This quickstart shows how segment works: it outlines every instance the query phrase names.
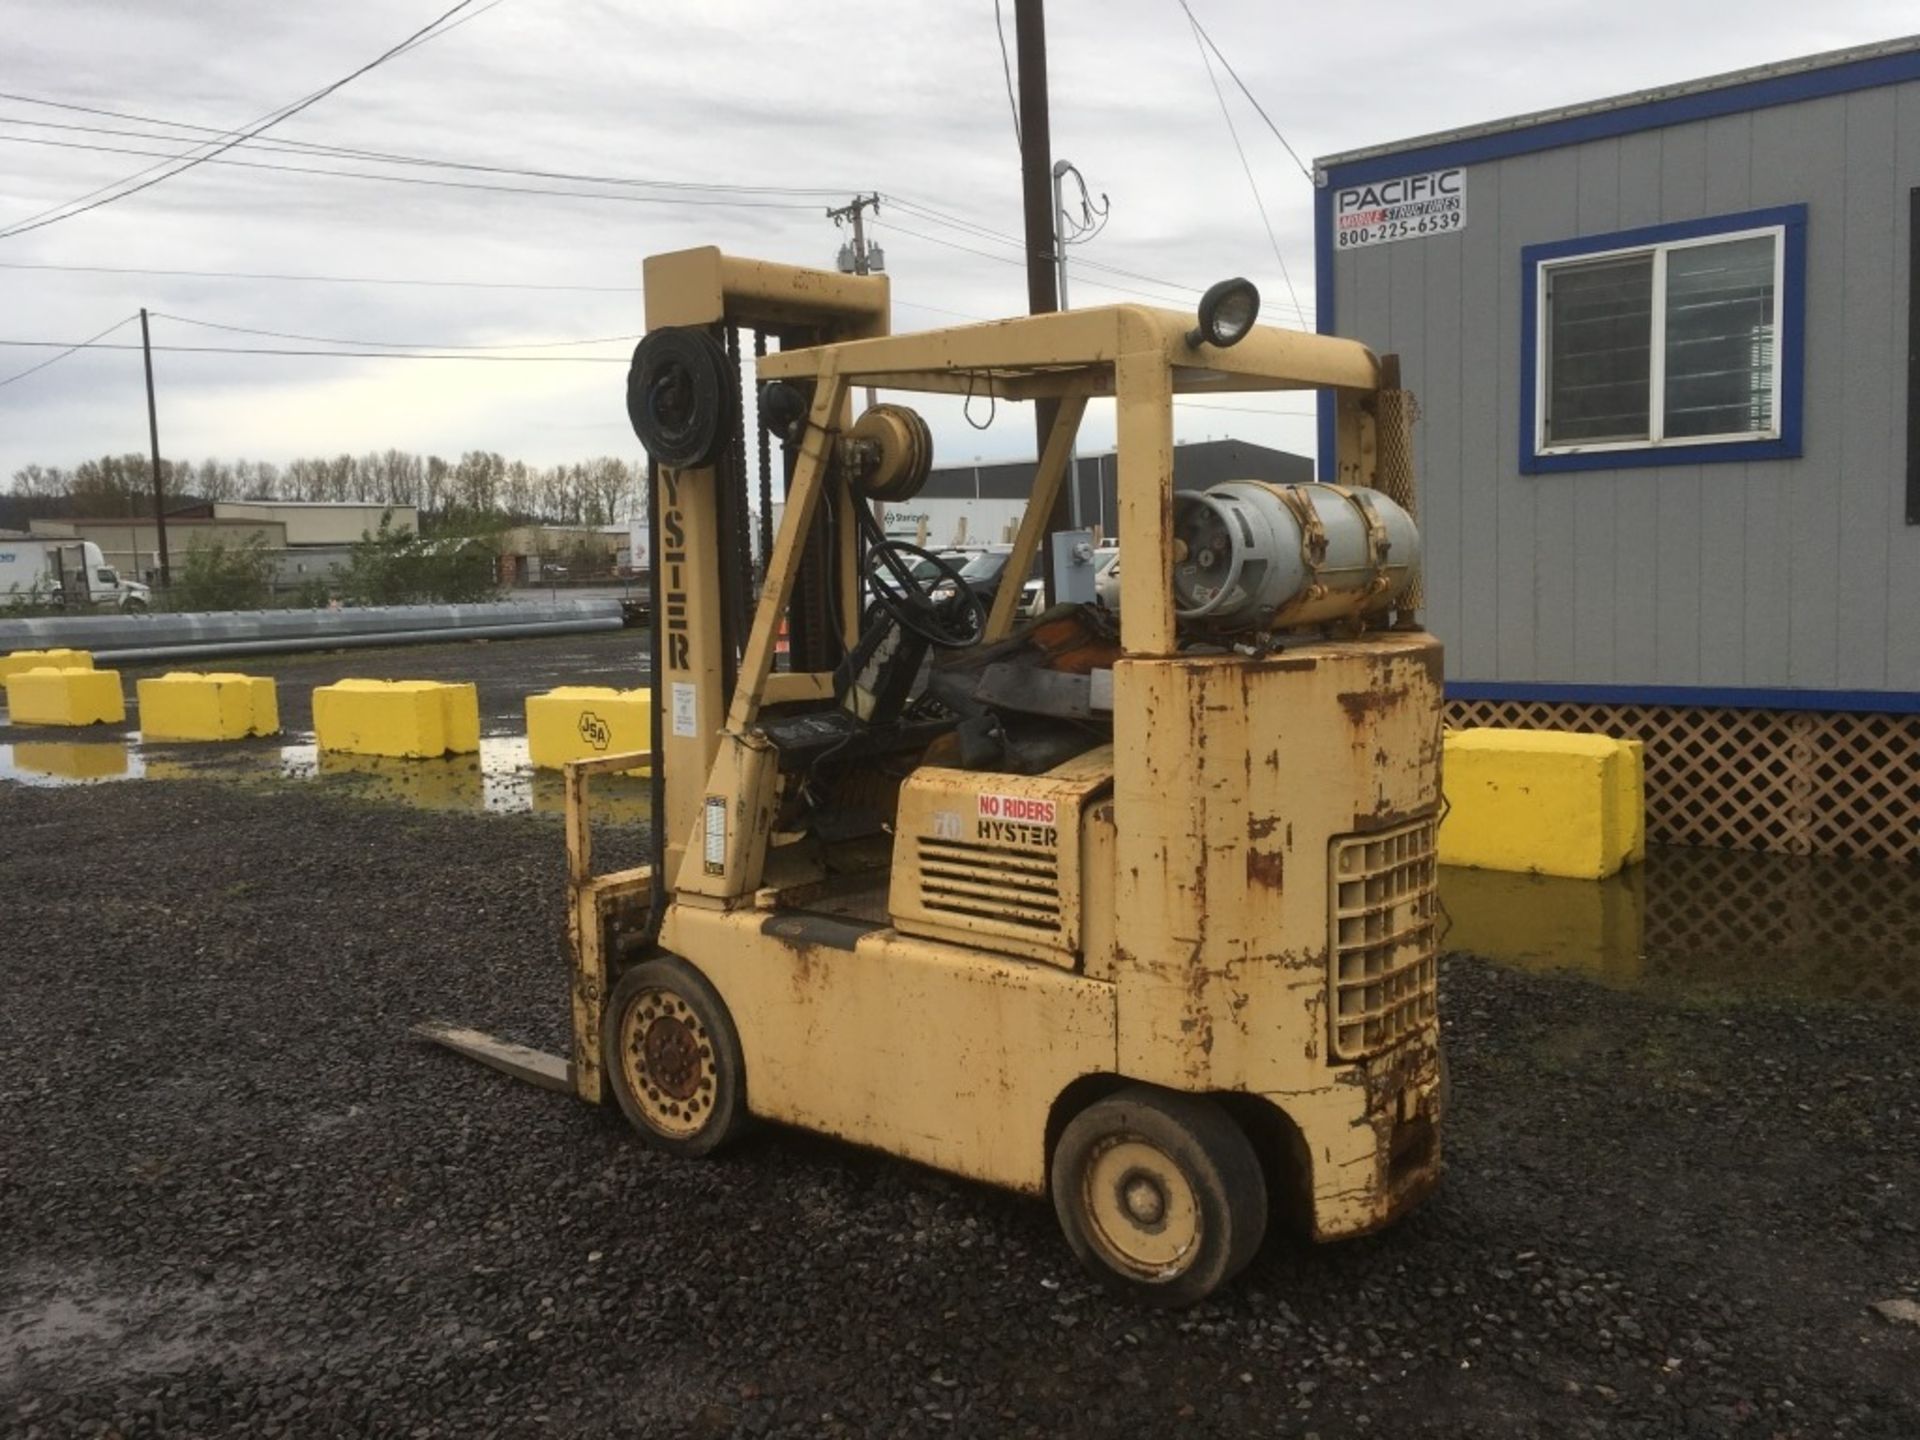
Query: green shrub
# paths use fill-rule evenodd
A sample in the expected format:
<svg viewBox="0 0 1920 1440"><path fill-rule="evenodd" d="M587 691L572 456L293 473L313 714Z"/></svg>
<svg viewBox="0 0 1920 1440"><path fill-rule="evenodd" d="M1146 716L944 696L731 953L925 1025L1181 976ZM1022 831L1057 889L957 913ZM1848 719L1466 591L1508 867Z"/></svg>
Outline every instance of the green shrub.
<svg viewBox="0 0 1920 1440"><path fill-rule="evenodd" d="M239 542L196 541L172 575L172 583L162 599L166 609L177 611L242 610L265 608L270 602L275 560L264 535L256 533Z"/></svg>
<svg viewBox="0 0 1920 1440"><path fill-rule="evenodd" d="M405 529L394 530L390 511L383 515L378 530L356 543L339 587L352 603L367 605L434 603L468 603L492 599L497 594L497 552L494 543L486 537L441 535L426 540Z"/></svg>
<svg viewBox="0 0 1920 1440"><path fill-rule="evenodd" d="M298 584L294 589L279 596L276 602L281 609L325 609L333 602L333 589L328 580L318 577L309 577Z"/></svg>

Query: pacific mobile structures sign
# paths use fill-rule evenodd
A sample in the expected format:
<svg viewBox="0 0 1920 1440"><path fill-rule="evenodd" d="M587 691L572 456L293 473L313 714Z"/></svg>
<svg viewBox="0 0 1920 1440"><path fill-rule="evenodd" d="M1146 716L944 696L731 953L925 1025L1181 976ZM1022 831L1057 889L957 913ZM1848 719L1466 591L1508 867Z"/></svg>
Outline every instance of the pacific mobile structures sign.
<svg viewBox="0 0 1920 1440"><path fill-rule="evenodd" d="M1460 231L1466 226L1465 169L1457 167L1337 188L1334 198L1335 248L1347 249Z"/></svg>

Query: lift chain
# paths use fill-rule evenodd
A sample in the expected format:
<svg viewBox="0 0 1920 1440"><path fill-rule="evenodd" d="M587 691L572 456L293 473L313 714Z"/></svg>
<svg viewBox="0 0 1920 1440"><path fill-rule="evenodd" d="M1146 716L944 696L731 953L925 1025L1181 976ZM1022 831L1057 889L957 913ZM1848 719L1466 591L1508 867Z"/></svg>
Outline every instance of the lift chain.
<svg viewBox="0 0 1920 1440"><path fill-rule="evenodd" d="M760 388L755 384L756 405L755 424L758 453L760 562L762 569L769 563L773 546L773 497L770 446L771 438L761 409ZM753 336L753 353L757 361L767 355L767 340L765 331L755 330Z"/></svg>
<svg viewBox="0 0 1920 1440"><path fill-rule="evenodd" d="M722 543L729 547L726 562L732 570L729 589L740 602L731 617L733 634L728 637L737 654L744 651L751 615L754 590L750 526L748 520L748 476L743 425L735 424L729 445L730 467L725 482L734 522ZM738 327L729 325L726 330L726 349L735 417L744 415L740 367L741 351Z"/></svg>

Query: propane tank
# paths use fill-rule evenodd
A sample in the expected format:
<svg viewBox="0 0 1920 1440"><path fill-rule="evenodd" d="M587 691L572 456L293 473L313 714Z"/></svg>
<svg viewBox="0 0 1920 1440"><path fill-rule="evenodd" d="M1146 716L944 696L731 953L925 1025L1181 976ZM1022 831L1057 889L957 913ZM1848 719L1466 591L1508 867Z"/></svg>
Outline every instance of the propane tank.
<svg viewBox="0 0 1920 1440"><path fill-rule="evenodd" d="M1412 585L1419 567L1420 543L1417 526L1404 508L1379 491L1316 483L1283 485L1233 480L1199 492L1176 493L1173 500L1173 594L1176 617L1184 625L1214 633L1279 629L1356 621L1391 610Z"/></svg>

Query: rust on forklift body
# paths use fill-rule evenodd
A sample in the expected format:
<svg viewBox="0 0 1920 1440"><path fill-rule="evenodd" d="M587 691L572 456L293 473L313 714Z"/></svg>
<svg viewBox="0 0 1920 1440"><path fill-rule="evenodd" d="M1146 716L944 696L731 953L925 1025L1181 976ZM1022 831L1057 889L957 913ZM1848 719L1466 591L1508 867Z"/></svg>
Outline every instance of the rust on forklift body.
<svg viewBox="0 0 1920 1440"><path fill-rule="evenodd" d="M648 336L636 351L627 404L675 523L674 641L656 663L657 854L647 867L595 876L584 810L589 774L635 761L599 756L567 774L575 1091L589 1101L610 1092L644 1136L679 1153L706 1154L750 1115L810 1129L1024 1193L1051 1195L1068 1243L1091 1271L1128 1295L1169 1304L1201 1299L1247 1262L1277 1205L1322 1240L1378 1229L1431 1190L1441 1168L1434 839L1440 801L1441 649L1414 612L1419 548L1406 443L1380 444L1379 425L1410 422L1411 404L1381 405L1383 362L1357 342L1257 325L1258 296L1244 280L1213 287L1196 317L1129 304L893 336L885 279L796 270L701 249L646 262ZM1003 574L1025 576L1039 551L1089 397L1114 400L1120 572L1117 610L1065 605L1017 625L1014 583L987 597L879 527L875 501L911 498L931 462L931 431L891 400L856 430L853 397L863 388L1058 403ZM1173 397L1303 389L1332 393L1339 485L1276 487L1241 481L1175 495ZM786 503L757 589L745 566L748 425L756 412L785 452ZM618 1043L635 1005L713 1039L702 1047ZM758 360L759 404L731 399L738 326L780 342ZM1160 1218L1183 1204L1212 1218L1166 1250Z"/></svg>

